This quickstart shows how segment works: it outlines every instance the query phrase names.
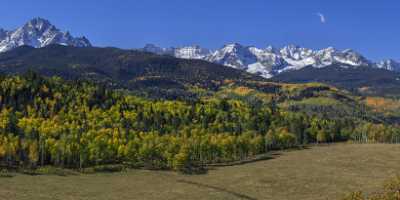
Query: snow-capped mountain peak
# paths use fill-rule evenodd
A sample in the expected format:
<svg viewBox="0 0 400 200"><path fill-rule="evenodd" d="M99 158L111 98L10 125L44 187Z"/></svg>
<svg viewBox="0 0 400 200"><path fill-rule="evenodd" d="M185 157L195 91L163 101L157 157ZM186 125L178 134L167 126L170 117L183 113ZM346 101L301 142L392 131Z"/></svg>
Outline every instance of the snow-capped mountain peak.
<svg viewBox="0 0 400 200"><path fill-rule="evenodd" d="M140 50L157 54L160 54L173 56L178 58L187 59L205 59L205 57L211 54L211 51L207 49L201 47L197 45L188 46L177 48L162 48L153 44L146 44L144 48Z"/></svg>
<svg viewBox="0 0 400 200"><path fill-rule="evenodd" d="M232 52L237 51L244 48L245 47L238 43L230 43L232 44L228 44L224 45L223 49L228 52Z"/></svg>
<svg viewBox="0 0 400 200"><path fill-rule="evenodd" d="M55 28L48 20L41 18L34 18L26 23L21 29L27 30L28 29L35 30L39 32L44 32L46 30L51 29L55 29Z"/></svg>
<svg viewBox="0 0 400 200"><path fill-rule="evenodd" d="M69 32L63 32L58 29L47 20L42 18L34 18L26 23L21 27L13 31L6 31L2 29L0 31L0 52L4 52L10 50L19 46L28 45L37 48L43 47L52 44L60 44L64 45L81 47L92 46L88 39L84 37L78 38L73 37Z"/></svg>
<svg viewBox="0 0 400 200"><path fill-rule="evenodd" d="M215 62L216 63L221 64L235 68L246 70L248 65L252 64L256 62L257 62L257 58L255 54L254 54L250 51L250 47L246 47L241 45L237 43L236 43L226 45L221 49L216 51L209 56L206 57L207 60L211 62Z"/></svg>
<svg viewBox="0 0 400 200"><path fill-rule="evenodd" d="M211 51L207 49L201 48L201 47L197 45L192 45L194 46L188 46L180 48L175 48L174 51L174 55L179 58L188 59L203 59L208 55L212 52Z"/></svg>
<svg viewBox="0 0 400 200"><path fill-rule="evenodd" d="M376 64L377 67L383 69L394 71L400 72L400 62L398 62L392 59L386 59L388 60L384 60L377 63Z"/></svg>
<svg viewBox="0 0 400 200"><path fill-rule="evenodd" d="M350 49L346 49L346 50L337 53L334 57L336 60L336 62L350 65L355 66L370 66L372 63L363 56L357 52L354 52L356 51Z"/></svg>
<svg viewBox="0 0 400 200"><path fill-rule="evenodd" d="M282 56L296 60L298 60L311 56L313 53L314 52L310 49L305 48L297 46L298 45L288 45L280 50L280 52Z"/></svg>

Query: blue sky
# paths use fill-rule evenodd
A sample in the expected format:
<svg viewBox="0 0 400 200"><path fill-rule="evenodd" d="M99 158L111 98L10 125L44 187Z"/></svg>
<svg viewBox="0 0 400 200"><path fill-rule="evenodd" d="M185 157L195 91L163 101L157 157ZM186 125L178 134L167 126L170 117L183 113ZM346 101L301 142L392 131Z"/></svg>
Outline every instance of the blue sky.
<svg viewBox="0 0 400 200"><path fill-rule="evenodd" d="M13 29L34 17L42 17L48 19L62 30L69 30L73 34L78 36L85 35L97 46L114 46L124 48L134 48L141 47L148 43L153 43L164 47L197 44L209 48L217 48L226 43L234 42L261 47L269 45L279 47L289 44L296 44L315 49L333 46L339 49L352 48L372 59L392 58L400 60L400 0L384 0L380 1L370 0L273 0L79 0L58 1L52 0L1 0L0 27L7 29ZM326 19L323 23L322 16Z"/></svg>

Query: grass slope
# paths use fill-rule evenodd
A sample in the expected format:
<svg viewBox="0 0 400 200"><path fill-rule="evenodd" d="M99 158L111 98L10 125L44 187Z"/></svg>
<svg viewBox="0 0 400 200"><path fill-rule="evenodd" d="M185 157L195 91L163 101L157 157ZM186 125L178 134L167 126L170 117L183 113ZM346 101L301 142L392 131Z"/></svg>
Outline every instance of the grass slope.
<svg viewBox="0 0 400 200"><path fill-rule="evenodd" d="M134 170L122 173L85 175L60 177L56 176L34 176L18 175L12 178L0 178L0 199L31 200L41 199L46 200L54 199L97 200L138 199L246 199L267 199L294 200L311 199L316 200L339 199L349 192L360 190L371 192L377 191L385 180L395 175L400 169L400 156L400 145L370 144L366 145L348 144L338 144L334 145L319 146L300 151L280 152L271 159L243 165L216 168L205 175L187 176L165 171L156 171Z"/></svg>

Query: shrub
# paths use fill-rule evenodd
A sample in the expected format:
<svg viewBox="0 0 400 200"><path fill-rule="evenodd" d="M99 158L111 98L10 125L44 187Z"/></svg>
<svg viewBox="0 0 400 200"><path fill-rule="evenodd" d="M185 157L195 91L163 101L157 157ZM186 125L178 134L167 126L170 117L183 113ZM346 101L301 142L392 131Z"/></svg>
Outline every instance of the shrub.
<svg viewBox="0 0 400 200"><path fill-rule="evenodd" d="M354 192L345 197L343 200L400 200L400 176L396 176L398 177L394 178L387 182L383 188L381 192L376 193L369 196L365 195L361 192Z"/></svg>

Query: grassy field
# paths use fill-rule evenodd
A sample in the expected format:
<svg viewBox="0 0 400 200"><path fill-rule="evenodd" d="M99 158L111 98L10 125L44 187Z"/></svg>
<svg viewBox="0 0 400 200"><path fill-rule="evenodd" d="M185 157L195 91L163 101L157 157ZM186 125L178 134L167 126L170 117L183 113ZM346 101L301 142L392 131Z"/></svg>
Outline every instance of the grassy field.
<svg viewBox="0 0 400 200"><path fill-rule="evenodd" d="M53 200L57 199L68 200L84 200L153 199L243 199L251 200L256 199L277 199L281 200L290 199L296 200L309 199L317 200L334 199L339 199L347 192L361 189L368 192L372 192L380 188L384 180L400 173L400 145L370 144L366 145L346 144L336 144L309 148L304 150L275 153L272 159L234 166L224 167L218 167L209 171L207 175L200 175L188 176L166 171L129 170L128 172L114 173L105 173L89 175L55 176L37 176L17 175L11 178L0 178L0 199L27 200Z"/></svg>

